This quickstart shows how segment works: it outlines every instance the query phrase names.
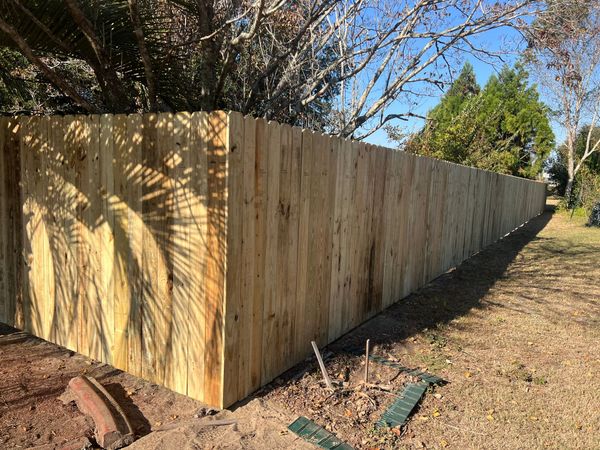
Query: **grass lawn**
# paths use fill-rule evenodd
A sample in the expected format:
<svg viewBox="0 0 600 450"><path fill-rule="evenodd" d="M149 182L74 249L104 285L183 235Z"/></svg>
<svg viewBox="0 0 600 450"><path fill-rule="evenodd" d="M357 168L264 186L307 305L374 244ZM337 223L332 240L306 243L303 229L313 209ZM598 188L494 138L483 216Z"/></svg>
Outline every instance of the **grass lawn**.
<svg viewBox="0 0 600 450"><path fill-rule="evenodd" d="M541 231L516 253L515 258L489 287L477 306L467 313L416 337L426 365L429 360L445 373L451 384L438 390L441 400L428 395L410 426L410 434L428 448L469 448L526 449L541 448L600 449L600 230L585 227L583 218L572 218L563 213L553 215ZM471 275L464 275L465 285L480 283L479 278L486 278L489 268L482 264L481 271L469 264L467 269L476 279L470 282ZM518 236L513 236L505 240L518 245ZM429 351L423 344L430 340ZM535 220L545 222L543 217Z"/></svg>
<svg viewBox="0 0 600 450"><path fill-rule="evenodd" d="M533 449L600 449L600 229L585 228L583 219L549 211L474 257L330 346L333 353L338 354L369 337L375 342L374 353L398 359L407 365L424 368L447 379L449 383L428 393L401 436L392 438L366 424L337 427L337 434L359 448ZM265 395L285 407L287 384L274 388ZM324 422L324 406L315 407L313 420ZM307 412L291 406L295 413L311 416L309 407ZM359 371L360 358L348 364Z"/></svg>

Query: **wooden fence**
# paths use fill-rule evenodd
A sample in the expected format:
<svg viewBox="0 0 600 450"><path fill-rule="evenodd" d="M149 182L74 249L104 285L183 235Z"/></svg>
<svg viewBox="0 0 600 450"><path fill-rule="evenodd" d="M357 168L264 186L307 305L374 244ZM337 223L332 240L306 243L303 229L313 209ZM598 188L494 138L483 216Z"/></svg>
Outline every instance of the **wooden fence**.
<svg viewBox="0 0 600 450"><path fill-rule="evenodd" d="M311 339L325 345L543 211L546 185L307 131L232 113L204 113L0 118L0 263L0 319L43 338L216 406L227 406L251 393L309 354Z"/></svg>

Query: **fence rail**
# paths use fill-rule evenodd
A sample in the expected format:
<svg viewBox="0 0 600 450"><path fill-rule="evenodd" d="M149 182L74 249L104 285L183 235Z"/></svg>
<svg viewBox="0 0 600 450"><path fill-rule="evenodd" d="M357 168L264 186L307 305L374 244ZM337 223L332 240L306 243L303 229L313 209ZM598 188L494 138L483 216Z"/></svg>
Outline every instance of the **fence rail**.
<svg viewBox="0 0 600 450"><path fill-rule="evenodd" d="M198 399L223 407L243 398L309 354L311 339L323 346L542 212L545 200L545 184L323 135L233 113L202 113L0 118L0 253L0 319L36 335Z"/></svg>

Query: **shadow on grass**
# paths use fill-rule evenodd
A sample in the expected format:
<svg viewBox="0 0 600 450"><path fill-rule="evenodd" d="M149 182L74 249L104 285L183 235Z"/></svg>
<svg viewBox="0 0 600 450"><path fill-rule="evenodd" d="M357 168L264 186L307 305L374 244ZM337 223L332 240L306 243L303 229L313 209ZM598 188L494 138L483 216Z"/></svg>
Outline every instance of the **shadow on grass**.
<svg viewBox="0 0 600 450"><path fill-rule="evenodd" d="M353 354L364 351L365 340L370 338L372 347L378 346L380 352L385 350L426 329L434 329L468 313L474 309L482 309L488 306L481 301L497 281L507 278L507 268L519 258L523 258L519 254L526 245L539 239L537 235L550 221L555 211L554 206L547 206L545 212L490 246L465 261L459 266L440 276L419 290L403 299L327 346L326 350L338 355L343 354ZM229 409L235 409L255 398L264 396L279 386L295 378L300 374L315 367L316 363L313 358L295 366L248 398L234 405Z"/></svg>

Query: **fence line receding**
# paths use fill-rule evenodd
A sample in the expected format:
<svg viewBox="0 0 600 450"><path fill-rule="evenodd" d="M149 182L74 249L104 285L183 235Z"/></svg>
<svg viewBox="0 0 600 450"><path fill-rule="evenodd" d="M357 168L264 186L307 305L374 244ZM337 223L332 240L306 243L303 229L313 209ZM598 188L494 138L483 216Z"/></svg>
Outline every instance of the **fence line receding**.
<svg viewBox="0 0 600 450"><path fill-rule="evenodd" d="M310 340L326 344L542 212L545 201L545 184L315 133L234 113L198 113L0 118L0 320L61 345L213 405L228 406L257 389L311 353Z"/></svg>

